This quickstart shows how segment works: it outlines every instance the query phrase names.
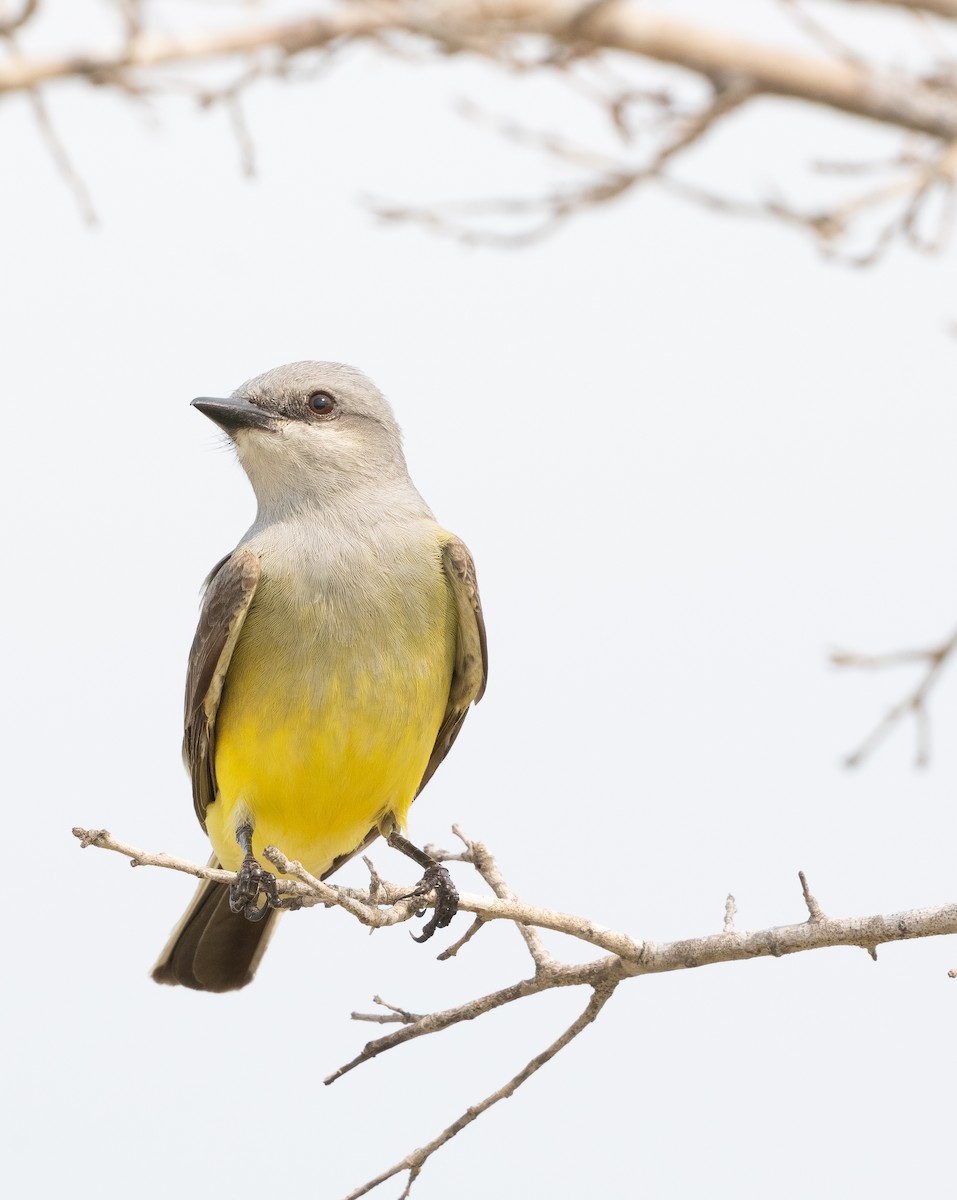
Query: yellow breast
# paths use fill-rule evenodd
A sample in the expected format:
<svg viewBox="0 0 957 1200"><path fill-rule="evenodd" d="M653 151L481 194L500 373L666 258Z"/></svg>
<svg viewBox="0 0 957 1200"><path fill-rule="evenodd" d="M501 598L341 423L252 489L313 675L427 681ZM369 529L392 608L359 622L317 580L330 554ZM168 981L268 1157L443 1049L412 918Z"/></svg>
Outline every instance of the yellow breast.
<svg viewBox="0 0 957 1200"><path fill-rule="evenodd" d="M401 828L428 763L448 701L456 634L456 616L437 553L406 563L407 569L373 570L315 595L282 573L270 576L268 560L229 667L215 727L215 766L219 795L207 814L207 829L218 858L227 869L237 869L242 857L234 835L238 826L249 819L254 827L254 853L260 858L263 846L273 844L320 876L338 856L354 851L370 830L390 814Z"/></svg>

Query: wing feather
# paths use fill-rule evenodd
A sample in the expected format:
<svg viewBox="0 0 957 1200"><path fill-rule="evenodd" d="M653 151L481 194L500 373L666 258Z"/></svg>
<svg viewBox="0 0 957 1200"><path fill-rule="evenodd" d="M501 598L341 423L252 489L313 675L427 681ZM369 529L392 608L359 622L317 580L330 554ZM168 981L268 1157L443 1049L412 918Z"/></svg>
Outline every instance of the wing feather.
<svg viewBox="0 0 957 1200"><path fill-rule="evenodd" d="M251 605L260 574L259 559L251 550L239 550L219 562L209 576L199 620L190 653L186 684L183 755L191 777L194 805L200 823L205 830L206 811L216 798L215 758L215 721L228 667L244 621Z"/></svg>
<svg viewBox="0 0 957 1200"><path fill-rule="evenodd" d="M486 688L488 665L486 633L474 562L465 544L452 535L443 547L442 567L457 610L458 626L454 664L447 707L433 750L417 792L421 792L444 759L459 733L470 704L480 701Z"/></svg>

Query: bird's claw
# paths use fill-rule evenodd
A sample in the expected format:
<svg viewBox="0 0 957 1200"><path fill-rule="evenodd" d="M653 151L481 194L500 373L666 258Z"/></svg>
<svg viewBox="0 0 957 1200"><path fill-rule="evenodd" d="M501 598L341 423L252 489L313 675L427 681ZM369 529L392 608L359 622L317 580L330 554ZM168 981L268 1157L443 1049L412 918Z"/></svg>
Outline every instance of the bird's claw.
<svg viewBox="0 0 957 1200"><path fill-rule="evenodd" d="M410 899L428 896L431 892L435 891L435 904L432 917L418 936L413 934L413 940L420 943L429 940L437 929L444 928L450 924L458 909L459 895L448 871L443 865L435 864L426 870L421 880L414 890L399 899ZM416 916L422 916L426 910L424 908L417 911Z"/></svg>
<svg viewBox="0 0 957 1200"><path fill-rule="evenodd" d="M279 894L276 876L263 869L253 856L247 855L244 859L235 881L229 888L229 904L232 912L243 915L249 921L257 922L263 919L268 909L285 907ZM260 904L260 896L264 900Z"/></svg>

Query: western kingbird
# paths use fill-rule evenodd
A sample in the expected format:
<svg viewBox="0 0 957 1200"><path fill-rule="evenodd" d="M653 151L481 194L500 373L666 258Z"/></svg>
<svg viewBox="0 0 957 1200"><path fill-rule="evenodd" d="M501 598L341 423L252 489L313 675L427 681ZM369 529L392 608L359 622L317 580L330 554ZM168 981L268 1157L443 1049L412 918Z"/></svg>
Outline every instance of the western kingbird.
<svg viewBox="0 0 957 1200"><path fill-rule="evenodd" d="M203 882L152 971L154 980L217 993L250 983L282 905L273 877L259 866L264 845L274 844L317 877L326 877L381 834L427 869L417 895L437 887L436 911L422 935L451 920L457 897L445 872L401 837L410 805L447 754L473 701L483 695L487 672L486 639L473 561L465 545L438 524L409 478L394 413L378 389L358 370L338 363L300 362L277 368L242 385L229 399L198 398L191 403L229 434L259 502L256 520L237 546L209 574L187 672L184 750L197 815L213 846L213 862L240 874L235 885Z"/></svg>

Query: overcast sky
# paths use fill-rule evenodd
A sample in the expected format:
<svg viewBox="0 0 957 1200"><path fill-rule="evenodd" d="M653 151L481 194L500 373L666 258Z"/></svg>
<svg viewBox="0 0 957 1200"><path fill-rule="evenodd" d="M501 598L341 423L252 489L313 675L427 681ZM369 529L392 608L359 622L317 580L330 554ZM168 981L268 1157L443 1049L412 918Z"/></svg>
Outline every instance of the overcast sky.
<svg viewBox="0 0 957 1200"><path fill-rule="evenodd" d="M946 676L933 700L933 765L913 769L913 730L905 725L858 773L839 763L916 677L903 671L852 678L826 666L831 646L877 651L940 641L957 621L954 531L955 394L954 253L931 260L900 252L868 273L830 266L794 231L714 218L650 192L582 219L545 243L520 251L472 250L414 229L378 226L356 199L508 194L543 181L549 168L451 115L458 94L505 108L517 93L492 73L462 64L422 67L356 52L315 86L261 85L249 99L259 176L244 183L226 115L171 101L149 112L89 89L62 87L49 97L60 132L92 193L101 224L85 228L17 96L0 107L4 404L5 679L8 912L6 1176L18 1192L157 1198L268 1189L334 1200L430 1137L543 1049L586 1000L555 993L390 1054L324 1090L319 1081L366 1042L371 1030L348 1019L376 995L418 1012L445 1007L528 973L518 936L491 928L451 963L434 958L468 921L422 948L402 928L369 936L340 913L314 910L285 919L252 987L224 997L156 987L147 972L192 892L189 880L76 846L71 825L105 827L137 846L206 860L179 754L182 684L202 577L248 527L254 502L240 468L190 402L286 361L313 357L355 363L378 381L398 412L413 477L441 521L469 543L479 570L492 658L487 696L410 817L413 839L448 843L453 820L490 845L519 896L657 941L717 932L732 890L743 929L803 921L799 868L830 915L892 912L953 899L957 690ZM412 1194L420 1199L594 1195L748 1200L932 1195L952 1186L957 946L939 939L882 948L877 964L851 948L632 980L576 1044L430 1162ZM801 125L783 105L766 104L727 139L727 176L762 187L803 135L808 153L877 145L873 130L825 116ZM409 866L380 844L373 858L387 877L405 879ZM524 93L531 119L559 102L533 85Z"/></svg>

